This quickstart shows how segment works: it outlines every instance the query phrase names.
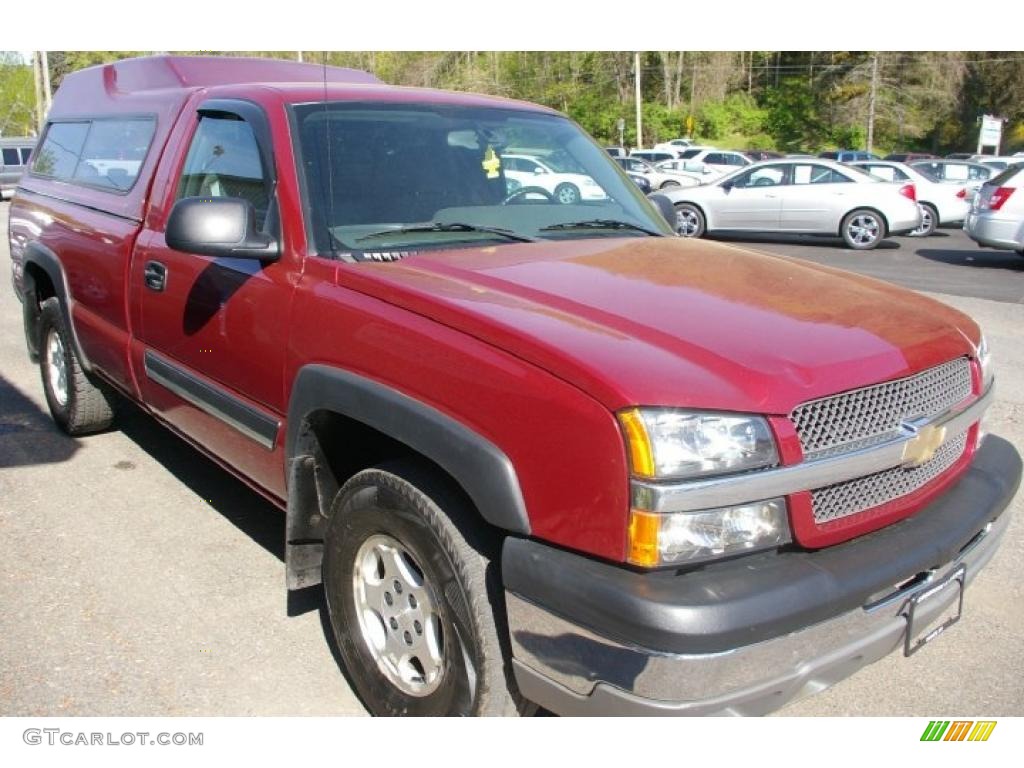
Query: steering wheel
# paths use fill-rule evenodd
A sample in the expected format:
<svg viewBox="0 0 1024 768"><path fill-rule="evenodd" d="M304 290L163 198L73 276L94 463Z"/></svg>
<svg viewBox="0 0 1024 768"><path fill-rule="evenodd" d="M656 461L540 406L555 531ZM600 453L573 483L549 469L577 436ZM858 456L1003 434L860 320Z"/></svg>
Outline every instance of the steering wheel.
<svg viewBox="0 0 1024 768"><path fill-rule="evenodd" d="M505 205L512 204L523 198L528 194L533 193L539 194L546 198L545 203L556 203L554 196L543 188L537 187L520 187L511 193L502 201L501 205Z"/></svg>
<svg viewBox="0 0 1024 768"><path fill-rule="evenodd" d="M775 186L775 181L768 177L759 177L755 182L755 186Z"/></svg>

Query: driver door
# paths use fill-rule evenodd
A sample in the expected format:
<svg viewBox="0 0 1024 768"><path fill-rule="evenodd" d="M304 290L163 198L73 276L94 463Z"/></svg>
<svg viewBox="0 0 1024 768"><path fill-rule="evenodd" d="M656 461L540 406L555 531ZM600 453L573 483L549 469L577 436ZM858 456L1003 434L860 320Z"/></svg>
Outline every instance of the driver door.
<svg viewBox="0 0 1024 768"><path fill-rule="evenodd" d="M262 110L253 103L217 101L213 110L205 102L178 125L177 150L164 157L153 192L153 203L133 254L130 277L134 336L132 343L133 364L144 401L172 426L275 494L284 493L280 457L283 439L280 430L285 409L283 375L290 309L299 263L297 257L283 249L280 259L272 262L208 256L177 251L168 246L165 239L167 216L176 201L183 198L233 197L247 199L255 208L258 227L281 241L269 127Z"/></svg>
<svg viewBox="0 0 1024 768"><path fill-rule="evenodd" d="M713 220L710 224L712 228L743 231L773 231L779 228L782 201L781 194L788 182L788 171L786 165L768 165L738 175L721 187L723 194L715 203Z"/></svg>

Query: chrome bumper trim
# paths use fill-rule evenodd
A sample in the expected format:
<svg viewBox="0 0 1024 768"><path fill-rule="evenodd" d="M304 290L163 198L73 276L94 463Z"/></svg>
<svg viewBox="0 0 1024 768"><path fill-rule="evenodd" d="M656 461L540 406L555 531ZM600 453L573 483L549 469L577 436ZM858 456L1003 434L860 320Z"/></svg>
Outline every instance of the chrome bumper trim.
<svg viewBox="0 0 1024 768"><path fill-rule="evenodd" d="M749 715L768 713L796 699L824 689L902 647L906 626L905 612L910 598L963 564L969 584L995 552L1011 518L1006 511L953 559L911 588L898 589L854 611L774 639L720 653L692 655L666 654L613 641L572 623L509 591L506 598L515 674L523 695L561 715L644 714ZM927 622L937 618L952 602L951 598L931 604L915 618Z"/></svg>
<svg viewBox="0 0 1024 768"><path fill-rule="evenodd" d="M746 503L818 488L858 478L898 466L903 462L905 449L923 426L945 428L945 441L958 437L981 418L993 401L995 388L992 384L985 393L965 406L933 420L903 429L900 436L866 448L784 467L698 481L690 481L667 484L636 480L631 483L632 506L637 509L661 513L692 511Z"/></svg>

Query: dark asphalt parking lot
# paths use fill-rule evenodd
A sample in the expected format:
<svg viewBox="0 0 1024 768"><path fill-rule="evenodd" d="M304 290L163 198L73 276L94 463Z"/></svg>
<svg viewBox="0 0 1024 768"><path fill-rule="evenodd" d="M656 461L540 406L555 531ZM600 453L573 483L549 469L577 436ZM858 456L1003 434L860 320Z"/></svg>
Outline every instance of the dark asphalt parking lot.
<svg viewBox="0 0 1024 768"><path fill-rule="evenodd" d="M25 355L19 305L9 286L5 203L0 208L0 553L0 715L356 715L364 713L325 641L321 594L315 589L289 602L283 585L283 516L268 503L136 409L126 407L116 430L82 439L69 439L54 428L43 401L38 372ZM1024 581L1024 503L1018 496L1003 547L967 593L962 622L909 660L894 654L832 688L781 710L787 715L1024 716ZM828 241L733 240L737 245L859 271L929 293L973 315L987 331L996 361L999 389L989 426L1024 450L1024 346L1020 342L1024 313L1024 259L1009 253L978 249L961 232L948 230L926 240L895 238L874 252L852 252Z"/></svg>
<svg viewBox="0 0 1024 768"><path fill-rule="evenodd" d="M771 236L747 238L722 238L723 242L729 242L861 273L915 290L1018 304L1024 303L1024 258L1012 252L978 247L961 229L939 229L933 236L926 238L898 237L886 239L875 251L856 251L845 248L841 241L821 238L782 238Z"/></svg>

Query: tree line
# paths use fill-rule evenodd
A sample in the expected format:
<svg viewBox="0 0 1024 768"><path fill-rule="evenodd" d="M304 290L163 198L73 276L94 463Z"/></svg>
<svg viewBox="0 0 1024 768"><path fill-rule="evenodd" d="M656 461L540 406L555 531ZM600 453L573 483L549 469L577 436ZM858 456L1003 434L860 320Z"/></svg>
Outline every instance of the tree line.
<svg viewBox="0 0 1024 768"><path fill-rule="evenodd" d="M729 148L817 151L832 148L871 148L876 151L915 150L942 153L976 149L979 115L992 114L1006 118L1002 151L1024 147L1024 52L909 52L768 51L648 52L639 55L644 146L684 135ZM368 70L387 83L481 92L540 103L567 113L602 143L637 145L635 118L635 55L631 52L354 52L238 51L217 54L286 58ZM32 71L17 54L0 52L0 135L24 135L36 130ZM79 68L150 52L54 51L48 55L50 79L57 90L64 75Z"/></svg>

